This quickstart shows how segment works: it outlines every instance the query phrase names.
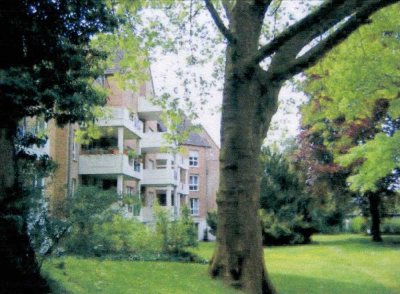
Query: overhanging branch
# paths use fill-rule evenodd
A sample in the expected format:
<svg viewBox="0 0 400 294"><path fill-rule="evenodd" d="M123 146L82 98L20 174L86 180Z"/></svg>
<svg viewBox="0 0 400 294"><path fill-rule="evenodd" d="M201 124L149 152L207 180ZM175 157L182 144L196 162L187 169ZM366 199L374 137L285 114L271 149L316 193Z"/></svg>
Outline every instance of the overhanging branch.
<svg viewBox="0 0 400 294"><path fill-rule="evenodd" d="M294 59L292 62L288 62L286 66L282 67L276 72L271 72L272 76L272 79L286 79L291 77L314 65L319 60L328 52L345 39L362 25L370 22L369 18L371 14L379 9L375 6L370 5L362 8L356 13L347 20L347 21L331 34L308 51L299 57ZM389 5L387 4L382 6Z"/></svg>
<svg viewBox="0 0 400 294"><path fill-rule="evenodd" d="M305 45L318 36L323 34L332 27L344 20L347 17L361 10L371 10L369 15L383 7L387 6L394 3L399 2L399 0L349 0L345 1L341 0L330 0L325 3L318 9L301 20L288 28L275 38L269 43L259 49L257 53L249 59L249 65L255 65L276 52L298 35L307 32L308 37L302 41L307 41Z"/></svg>
<svg viewBox="0 0 400 294"><path fill-rule="evenodd" d="M234 42L234 37L233 35L225 25L222 20L211 1L212 0L204 0L206 7L208 10L214 22L219 30L225 37L228 41L229 42Z"/></svg>

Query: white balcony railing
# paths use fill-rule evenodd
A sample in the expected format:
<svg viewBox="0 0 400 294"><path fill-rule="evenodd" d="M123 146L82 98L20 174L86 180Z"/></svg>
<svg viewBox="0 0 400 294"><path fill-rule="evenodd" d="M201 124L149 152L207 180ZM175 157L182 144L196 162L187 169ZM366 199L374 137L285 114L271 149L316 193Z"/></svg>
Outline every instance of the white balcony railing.
<svg viewBox="0 0 400 294"><path fill-rule="evenodd" d="M164 139L163 134L165 133L159 132L146 132L148 133L144 133L142 139L140 143L141 148L143 152L153 153L160 152L160 149L164 148L173 147L173 144L169 143Z"/></svg>
<svg viewBox="0 0 400 294"><path fill-rule="evenodd" d="M124 154L81 154L79 158L79 174L83 175L113 175L122 174L129 177L134 178L141 180L143 177L143 172L142 165L137 162L133 160L129 160L128 156Z"/></svg>
<svg viewBox="0 0 400 294"><path fill-rule="evenodd" d="M170 169L144 169L143 172L143 179L141 182L142 185L176 185L177 181L174 174L174 170Z"/></svg>
<svg viewBox="0 0 400 294"><path fill-rule="evenodd" d="M110 107L110 111L111 111L110 115L106 115L107 117L103 119L98 120L97 124L100 126L109 127L124 127L136 136L141 138L143 134L143 124L136 115L132 113L126 108L122 108Z"/></svg>
<svg viewBox="0 0 400 294"><path fill-rule="evenodd" d="M177 193L188 195L189 193L189 185L186 183L184 183L180 182L177 187Z"/></svg>

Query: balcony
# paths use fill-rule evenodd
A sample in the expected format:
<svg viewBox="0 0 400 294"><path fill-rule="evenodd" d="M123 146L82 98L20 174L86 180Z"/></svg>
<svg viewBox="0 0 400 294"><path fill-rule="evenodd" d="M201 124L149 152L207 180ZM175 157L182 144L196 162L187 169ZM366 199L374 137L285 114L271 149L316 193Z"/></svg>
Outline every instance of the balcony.
<svg viewBox="0 0 400 294"><path fill-rule="evenodd" d="M179 182L177 186L177 193L187 195L189 194L189 185L186 183Z"/></svg>
<svg viewBox="0 0 400 294"><path fill-rule="evenodd" d="M161 115L162 111L161 107L153 104L143 96L140 96L138 100L138 114L141 119L148 120L158 120L160 115Z"/></svg>
<svg viewBox="0 0 400 294"><path fill-rule="evenodd" d="M141 185L145 185L160 186L172 185L176 186L177 184L177 174L175 170L169 169L144 169L143 172L143 180L141 181Z"/></svg>
<svg viewBox="0 0 400 294"><path fill-rule="evenodd" d="M189 168L189 162L188 158L181 155L182 154L177 154L176 157L176 159L178 167L182 168L183 169L188 170Z"/></svg>
<svg viewBox="0 0 400 294"><path fill-rule="evenodd" d="M126 108L122 108L110 107L110 113L109 117L102 119L98 120L97 125L103 127L124 127L124 138L129 139L141 138L143 135L143 123L136 117Z"/></svg>
<svg viewBox="0 0 400 294"><path fill-rule="evenodd" d="M163 136L164 133L160 132L146 132L148 133L144 133L142 139L140 143L142 151L143 152L151 153L155 153L160 152L161 149L170 147L171 149L173 146L173 144L167 143Z"/></svg>
<svg viewBox="0 0 400 294"><path fill-rule="evenodd" d="M79 175L124 175L130 178L133 178L141 180L143 177L142 166L138 162L133 160L129 160L128 156L124 154L81 154L79 158Z"/></svg>

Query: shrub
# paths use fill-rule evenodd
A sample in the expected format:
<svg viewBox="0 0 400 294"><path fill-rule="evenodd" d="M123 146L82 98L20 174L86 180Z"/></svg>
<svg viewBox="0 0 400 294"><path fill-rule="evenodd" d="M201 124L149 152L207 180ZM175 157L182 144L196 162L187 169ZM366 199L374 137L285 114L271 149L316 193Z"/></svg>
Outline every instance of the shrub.
<svg viewBox="0 0 400 294"><path fill-rule="evenodd" d="M400 218L387 218L386 220L385 218L381 227L381 230L383 234L400 234Z"/></svg>
<svg viewBox="0 0 400 294"><path fill-rule="evenodd" d="M264 245L275 244L273 245L286 244L309 243L311 240L311 235L316 231L313 226L311 211L311 206L312 200L310 195L306 193L304 184L299 178L297 173L291 170L288 159L285 155L273 151L269 148L264 148L261 157L262 171L260 188L260 205L262 209L260 215L262 222L263 241Z"/></svg>
<svg viewBox="0 0 400 294"><path fill-rule="evenodd" d="M315 232L315 231L311 224L303 221L302 217L296 216L290 220L283 221L278 216L273 213L269 213L264 210L260 210L259 214L261 219L263 234L263 244L267 245L300 244L305 243L309 243L311 234Z"/></svg>
<svg viewBox="0 0 400 294"><path fill-rule="evenodd" d="M129 219L125 218L119 214L112 215L112 220L95 225L93 232L94 252L98 255L103 255L119 253L122 254L142 254L158 252L160 247L159 243L155 236L154 232L148 227L136 220Z"/></svg>
<svg viewBox="0 0 400 294"><path fill-rule="evenodd" d="M312 211L312 218L314 226L320 233L327 234L341 233L343 229L344 215L342 210L335 207L331 207L329 204L324 207L318 207Z"/></svg>
<svg viewBox="0 0 400 294"><path fill-rule="evenodd" d="M184 252L185 247L192 247L197 246L197 234L194 223L190 216L190 211L186 206L182 207L181 216L179 219L172 219L167 210L164 209L157 204L154 204L154 212L156 228L156 238L160 240L161 246L161 251L165 253L170 253L175 254Z"/></svg>
<svg viewBox="0 0 400 294"><path fill-rule="evenodd" d="M351 233L366 233L368 228L369 228L367 219L366 218L361 216L359 216L352 218L350 221L349 228Z"/></svg>
<svg viewBox="0 0 400 294"><path fill-rule="evenodd" d="M183 207L180 219L172 219L168 211L156 204L154 207L155 223L153 227L147 226L134 219L130 219L123 217L119 209L115 209L118 196L114 193L93 187L81 187L76 193L74 198L69 207L69 213L70 231L64 243L68 253L90 256L121 258L129 258L139 260L155 260L159 257L165 259L165 255L175 256L175 259L185 256L185 247L197 245L197 233L188 208ZM186 256L187 261L194 257Z"/></svg>
<svg viewBox="0 0 400 294"><path fill-rule="evenodd" d="M95 227L111 220L114 214L118 213L118 211L112 209L111 205L117 202L119 196L114 192L102 190L93 186L81 186L76 192L74 196L69 202L68 206L70 229L69 233L64 242L67 252L85 255L99 254L96 250L98 243L95 237Z"/></svg>

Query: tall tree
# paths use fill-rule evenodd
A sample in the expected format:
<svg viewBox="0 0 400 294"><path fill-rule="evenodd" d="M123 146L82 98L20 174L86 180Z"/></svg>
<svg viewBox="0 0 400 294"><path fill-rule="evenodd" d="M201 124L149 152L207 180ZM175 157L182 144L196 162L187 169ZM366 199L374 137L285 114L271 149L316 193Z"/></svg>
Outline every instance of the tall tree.
<svg viewBox="0 0 400 294"><path fill-rule="evenodd" d="M30 244L26 222L27 208L25 198L30 197L22 193L16 163L16 132L19 121L26 116L40 116L47 120L55 118L59 124L85 119L91 107L105 102L105 97L93 87L92 81L102 73L99 65L105 56L103 52L92 49L89 45L91 37L96 33L109 31L117 25L112 9L102 1L87 0L81 1L20 0L16 1L0 1L0 42L1 46L0 67L0 161L2 165L0 177L0 263L3 270L0 280L0 292L9 293L42 293L46 291L45 282L41 279L34 253ZM34 140L30 143L39 143Z"/></svg>
<svg viewBox="0 0 400 294"><path fill-rule="evenodd" d="M397 6L392 8L388 8L374 16L374 23L367 27L360 29L358 33L352 36L331 52L313 68L308 73L308 84L305 90L315 98L303 110L305 122L312 126L311 130L324 134L324 143L334 155L335 161L348 168L351 174L348 178L351 190L364 194L369 201L372 221L371 231L374 241L381 241L379 226L380 221L379 208L382 195L391 194L391 186L395 178L392 173L399 167L397 158L398 151L396 147L398 140L398 120L391 118L399 116L398 106L399 102L398 87L399 81L397 63L400 46L398 39L398 24L399 11Z"/></svg>
<svg viewBox="0 0 400 294"><path fill-rule="evenodd" d="M260 224L257 214L259 207L260 182L259 171L259 159L262 142L268 130L271 119L277 110L278 105L277 100L279 92L284 82L314 64L327 52L346 38L361 25L370 22L370 15L381 8L399 1L391 0L369 0L365 1L353 0L344 1L332 0L326 1L302 19L287 28L264 45L260 44L264 20L273 0L221 1L228 23L227 25L211 0L204 1L216 25L227 41L225 60L225 69L223 93L220 168L220 180L218 202L218 225L216 249L210 267L211 276L220 278L234 286L242 289L249 293L272 293L276 292L268 277L264 262ZM259 64L267 60L266 70Z"/></svg>

